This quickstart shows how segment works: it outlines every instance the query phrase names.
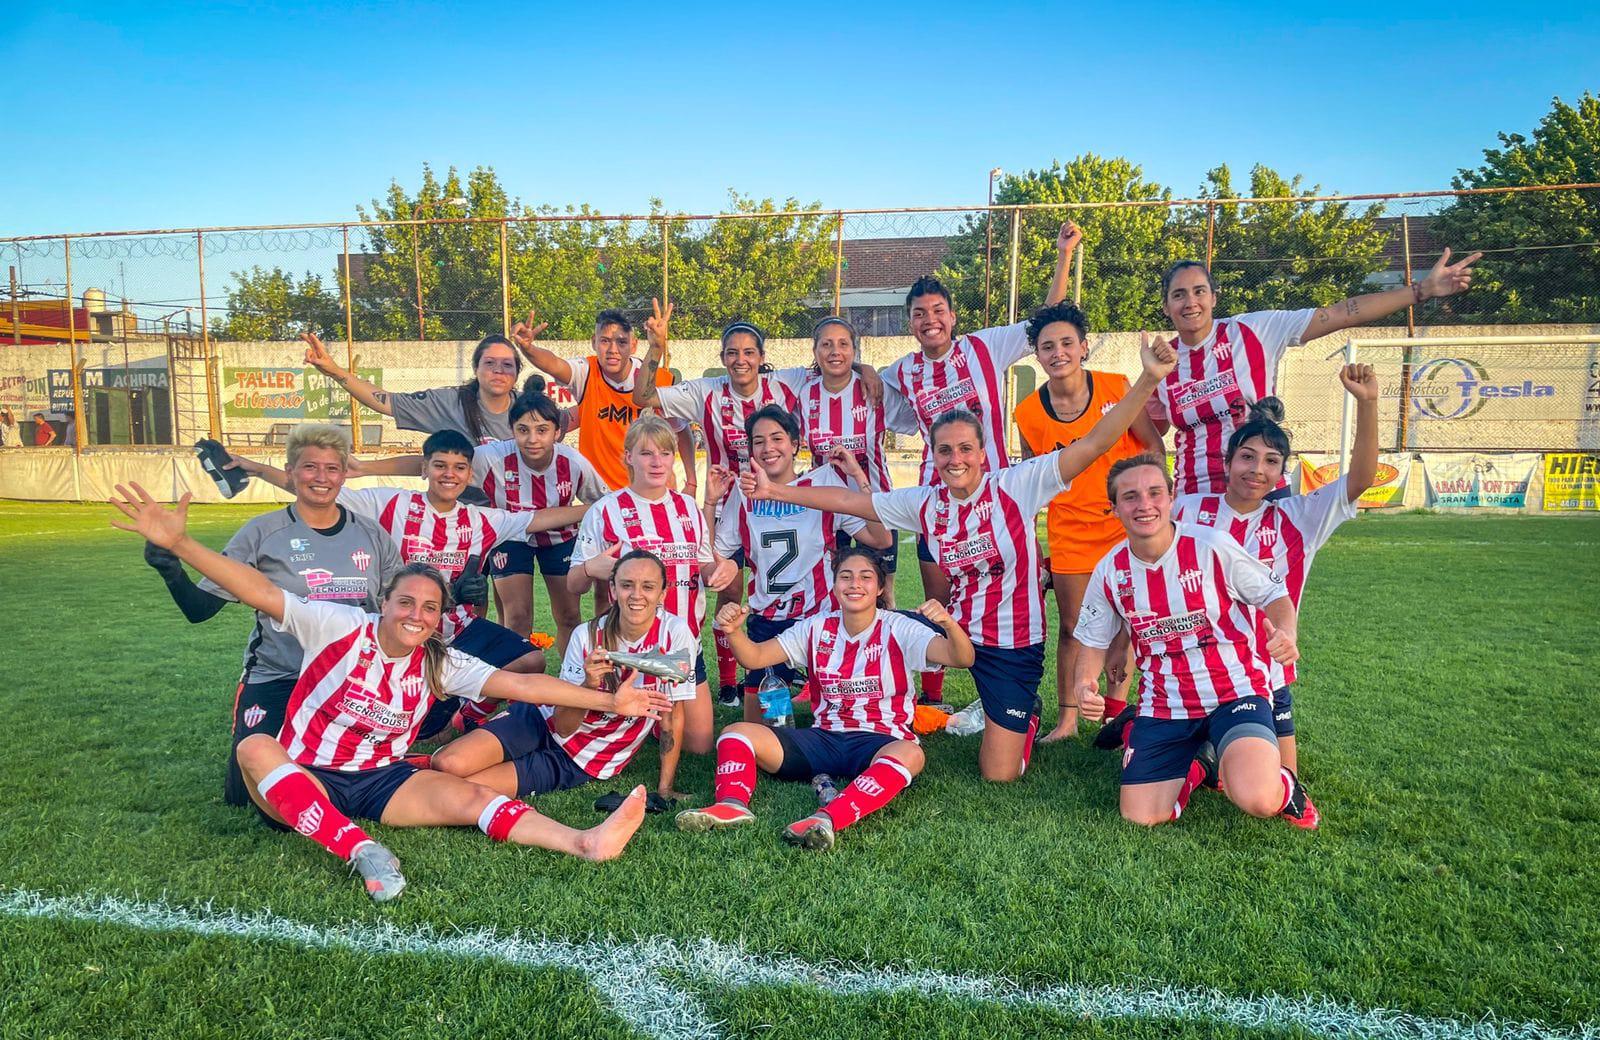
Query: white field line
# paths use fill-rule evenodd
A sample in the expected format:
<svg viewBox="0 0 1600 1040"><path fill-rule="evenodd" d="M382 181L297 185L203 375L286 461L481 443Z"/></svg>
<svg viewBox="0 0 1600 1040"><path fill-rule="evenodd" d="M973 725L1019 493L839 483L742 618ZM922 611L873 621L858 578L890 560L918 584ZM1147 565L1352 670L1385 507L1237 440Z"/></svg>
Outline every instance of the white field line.
<svg viewBox="0 0 1600 1040"><path fill-rule="evenodd" d="M682 941L664 937L571 942L484 929L449 933L351 921L328 927L281 918L266 910L252 913L92 895L57 897L28 890L0 890L0 916L109 924L138 930L277 942L312 949L342 949L374 955L417 954L490 961L519 968L571 970L584 974L623 1021L644 1035L669 1040L719 1037L721 1031L695 996L670 980L673 974L724 988L799 986L841 996L905 994L1019 1008L1045 1008L1077 1019L1212 1023L1247 1028L1297 1028L1331 1040L1600 1040L1600 1025L1590 1022L1574 1029L1533 1022L1425 1017L1381 1009L1361 1009L1337 1000L1307 996L1232 997L1214 990L1166 986L1142 990L1070 985L1031 988L1004 978L898 968L875 968L766 956L710 939Z"/></svg>

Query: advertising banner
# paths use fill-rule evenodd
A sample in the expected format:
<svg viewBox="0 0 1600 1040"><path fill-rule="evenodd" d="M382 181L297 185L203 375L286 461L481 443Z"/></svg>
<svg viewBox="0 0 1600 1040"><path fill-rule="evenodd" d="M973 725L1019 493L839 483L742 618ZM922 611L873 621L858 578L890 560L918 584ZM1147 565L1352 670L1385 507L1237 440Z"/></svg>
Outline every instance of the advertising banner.
<svg viewBox="0 0 1600 1040"><path fill-rule="evenodd" d="M1545 455L1543 508L1548 511L1580 510L1589 511L1600 511L1600 497L1597 493L1597 487L1600 483L1600 454L1586 453L1554 453Z"/></svg>
<svg viewBox="0 0 1600 1040"><path fill-rule="evenodd" d="M1489 455L1470 453L1440 453L1423 455L1424 476L1427 484L1428 506L1435 508L1468 508L1481 507L1524 508L1527 494L1541 457L1536 453Z"/></svg>
<svg viewBox="0 0 1600 1040"><path fill-rule="evenodd" d="M344 389L316 369L297 367L239 367L225 366L221 393L224 415L235 418L268 418L315 421L348 419L350 415L350 397ZM378 368L361 368L357 375L376 386L382 386L382 370Z"/></svg>
<svg viewBox="0 0 1600 1040"><path fill-rule="evenodd" d="M1411 464L1411 455L1403 453L1380 455L1378 468L1374 484L1358 500L1358 508L1376 508L1403 505ZM1299 493L1307 493L1334 481L1340 476L1340 461L1337 456L1301 453Z"/></svg>
<svg viewBox="0 0 1600 1040"><path fill-rule="evenodd" d="M85 368L82 372L82 386L85 390L106 388L119 390L128 389L150 389L167 390L169 385L167 368L164 363L158 367L117 367ZM59 413L70 413L72 409L72 395L71 374L69 369L51 369L47 372L50 412Z"/></svg>

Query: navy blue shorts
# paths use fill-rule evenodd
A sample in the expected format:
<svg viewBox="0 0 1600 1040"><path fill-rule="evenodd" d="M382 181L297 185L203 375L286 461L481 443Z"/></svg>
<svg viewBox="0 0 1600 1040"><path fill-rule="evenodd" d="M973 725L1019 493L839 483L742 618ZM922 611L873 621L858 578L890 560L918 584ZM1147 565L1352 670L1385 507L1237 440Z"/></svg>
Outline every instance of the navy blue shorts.
<svg viewBox="0 0 1600 1040"><path fill-rule="evenodd" d="M289 700L297 683L297 678L240 683L236 691L231 742L234 747L246 737L258 733L276 737L282 728ZM225 769L224 800L230 806L241 807L253 804L235 756L230 748Z"/></svg>
<svg viewBox="0 0 1600 1040"><path fill-rule="evenodd" d="M1230 743L1242 737L1258 737L1276 743L1270 702L1262 696L1246 696L1221 705L1201 719L1160 719L1144 716L1135 719L1124 751L1121 784L1126 785L1160 782L1184 778L1201 746L1210 741L1219 761Z"/></svg>
<svg viewBox="0 0 1600 1040"><path fill-rule="evenodd" d="M766 618L751 612L746 619L746 633L752 642L759 643L774 639L781 633L789 629L801 619L795 618L779 620ZM785 662L773 666L746 672L743 685L746 692L756 692L768 674L775 674L791 686L799 680L799 674L789 663Z"/></svg>
<svg viewBox="0 0 1600 1040"><path fill-rule="evenodd" d="M788 781L809 781L818 774L825 773L837 778L853 777L865 770L881 750L898 739L881 733L858 731L833 731L808 728L779 727L772 731L783 747L784 758L773 775L778 779Z"/></svg>
<svg viewBox="0 0 1600 1040"><path fill-rule="evenodd" d="M1276 735L1281 738L1295 736L1295 725L1293 715L1293 699L1292 685L1276 690L1273 695L1273 724Z"/></svg>
<svg viewBox="0 0 1600 1040"><path fill-rule="evenodd" d="M476 618L455 636L450 645L453 649L499 669L508 666L536 649L531 642L519 636L513 631L485 618Z"/></svg>
<svg viewBox="0 0 1600 1040"><path fill-rule="evenodd" d="M887 572L892 575L897 572L899 539L897 533L891 530L892 544L887 548L883 549L867 546L862 547L876 554ZM840 551L854 544L858 544L855 539L842 530L835 533L835 551Z"/></svg>
<svg viewBox="0 0 1600 1040"><path fill-rule="evenodd" d="M928 542L926 536L919 534L917 540L917 554L919 561L932 564L936 562L933 556Z"/></svg>
<svg viewBox="0 0 1600 1040"><path fill-rule="evenodd" d="M401 761L377 768L347 771L311 766L300 766L321 783L334 807L347 817L381 821L382 813L398 789L420 769L408 763ZM262 819L272 828L282 830L292 829L270 817L257 806Z"/></svg>
<svg viewBox="0 0 1600 1040"><path fill-rule="evenodd" d="M1041 643L1017 648L975 646L975 660L970 670L986 716L1005 729L1025 734L1033 717L1039 714L1041 706L1038 691L1043 673L1045 645Z"/></svg>
<svg viewBox="0 0 1600 1040"><path fill-rule="evenodd" d="M703 649L697 649L696 654L695 666L696 686L707 683L707 674L704 656Z"/></svg>
<svg viewBox="0 0 1600 1040"><path fill-rule="evenodd" d="M561 577L569 573L575 538L547 546L535 546L523 541L505 541L496 546L489 556L488 572L493 578L534 573L536 563L539 572L547 577Z"/></svg>
<svg viewBox="0 0 1600 1040"><path fill-rule="evenodd" d="M479 728L492 734L501 743L504 755L514 766L517 777L517 796L521 798L582 786L592 778L578 767L550 733L546 719L537 706L521 702L513 702L505 713L487 721Z"/></svg>

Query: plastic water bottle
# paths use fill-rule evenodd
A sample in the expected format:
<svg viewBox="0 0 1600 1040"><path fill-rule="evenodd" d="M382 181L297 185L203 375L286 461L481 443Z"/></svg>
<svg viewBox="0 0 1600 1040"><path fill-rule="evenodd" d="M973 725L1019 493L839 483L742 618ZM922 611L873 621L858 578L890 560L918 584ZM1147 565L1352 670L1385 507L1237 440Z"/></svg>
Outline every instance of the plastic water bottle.
<svg viewBox="0 0 1600 1040"><path fill-rule="evenodd" d="M775 727L792 726L792 699L788 683L779 675L769 669L758 686L758 698L766 724Z"/></svg>
<svg viewBox="0 0 1600 1040"><path fill-rule="evenodd" d="M986 724L981 699L975 700L951 717L945 728L945 732L957 736L975 735L983 732Z"/></svg>

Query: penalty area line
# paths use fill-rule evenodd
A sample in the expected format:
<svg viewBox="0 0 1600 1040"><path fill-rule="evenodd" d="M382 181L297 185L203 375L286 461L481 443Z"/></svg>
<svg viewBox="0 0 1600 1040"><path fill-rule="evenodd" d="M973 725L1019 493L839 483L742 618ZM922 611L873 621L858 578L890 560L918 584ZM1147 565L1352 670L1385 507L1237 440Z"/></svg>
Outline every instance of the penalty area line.
<svg viewBox="0 0 1600 1040"><path fill-rule="evenodd" d="M1017 1008L1046 1009L1072 1018L1216 1023L1245 1028L1295 1028L1332 1040L1600 1040L1600 1025L1590 1022L1571 1029L1537 1022L1429 1017L1382 1009L1365 1009L1323 996L1233 996L1214 990L1161 986L1145 989L1071 985L1026 986L1005 978L903 968L808 962L785 956L767 956L712 939L680 940L663 937L575 942L486 929L441 932L428 927L402 929L386 922L347 921L331 927L282 918L268 910L249 912L86 894L57 897L25 889L0 889L0 916L113 925L139 931L274 942L310 949L339 949L375 955L416 954L489 961L526 969L559 969L583 973L618 1017L641 1034L666 1040L716 1038L723 1034L696 996L667 977L672 974L723 988L798 987L845 997L898 994Z"/></svg>

